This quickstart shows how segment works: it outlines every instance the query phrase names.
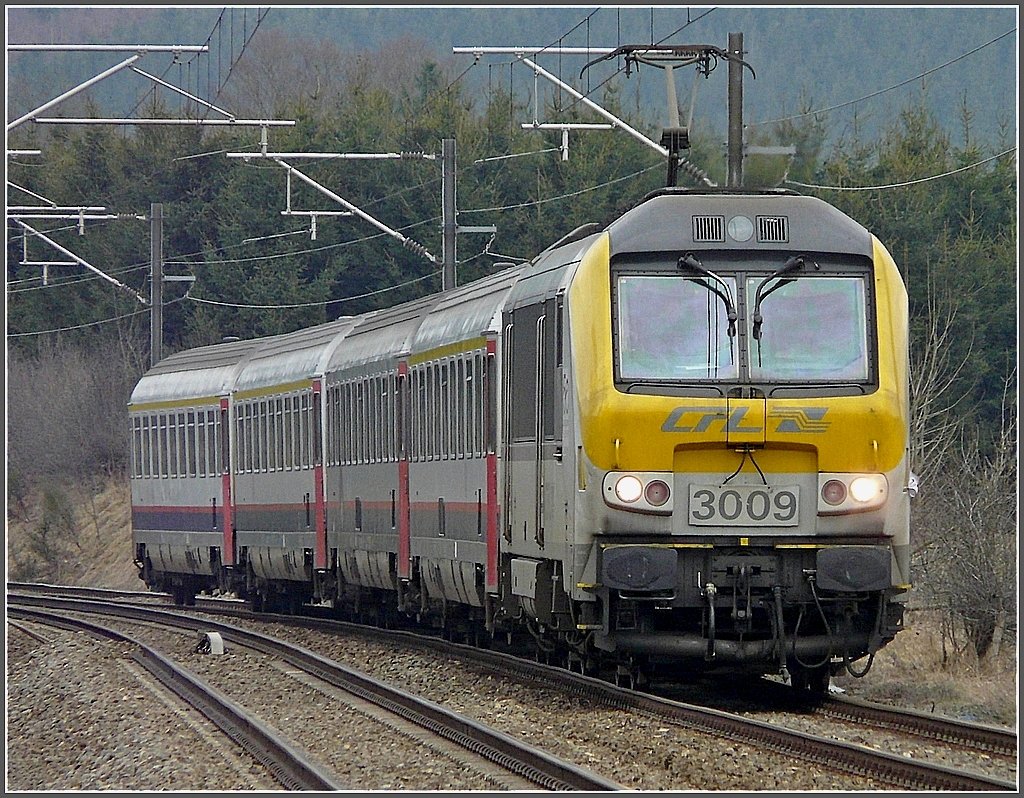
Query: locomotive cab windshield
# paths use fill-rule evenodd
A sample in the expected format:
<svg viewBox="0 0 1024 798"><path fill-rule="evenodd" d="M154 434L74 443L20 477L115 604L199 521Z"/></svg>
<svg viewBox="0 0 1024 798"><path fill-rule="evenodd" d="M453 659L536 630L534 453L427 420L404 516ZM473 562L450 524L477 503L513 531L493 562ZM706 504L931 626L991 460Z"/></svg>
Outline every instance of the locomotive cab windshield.
<svg viewBox="0 0 1024 798"><path fill-rule="evenodd" d="M790 255L780 267L777 254L762 252L740 261L732 252L729 260L713 266L714 253L701 258L689 252L676 260L656 258L626 262L613 267L614 362L617 387L625 392L654 393L663 388L675 393L689 385L699 394L713 384L726 391L738 386L755 385L770 396L774 388L827 388L830 394L862 394L872 391L874 349L870 267L837 257Z"/></svg>

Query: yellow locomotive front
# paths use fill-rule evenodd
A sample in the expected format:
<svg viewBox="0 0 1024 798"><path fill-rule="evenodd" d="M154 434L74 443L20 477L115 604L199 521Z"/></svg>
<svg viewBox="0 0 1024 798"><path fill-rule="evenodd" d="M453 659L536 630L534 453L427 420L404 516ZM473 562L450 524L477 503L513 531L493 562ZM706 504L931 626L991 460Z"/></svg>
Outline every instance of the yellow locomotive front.
<svg viewBox="0 0 1024 798"><path fill-rule="evenodd" d="M778 671L813 689L825 689L830 673L845 665L857 676L865 671L861 660L891 640L902 625L902 600L910 586L909 555L907 303L904 285L888 251L867 230L825 202L787 192L744 193L667 190L649 198L611 225L583 256L567 293L576 438L575 536L566 580L582 609L578 626L592 634L593 644L628 661L686 670Z"/></svg>

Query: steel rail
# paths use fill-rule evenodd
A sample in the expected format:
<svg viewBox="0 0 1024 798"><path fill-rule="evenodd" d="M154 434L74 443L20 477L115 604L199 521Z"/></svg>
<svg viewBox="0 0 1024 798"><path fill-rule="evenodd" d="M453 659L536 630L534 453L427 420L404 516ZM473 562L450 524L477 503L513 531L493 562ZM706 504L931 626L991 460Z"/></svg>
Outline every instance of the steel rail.
<svg viewBox="0 0 1024 798"><path fill-rule="evenodd" d="M795 755L858 775L868 775L886 779L895 785L919 789L1016 791L1016 783L915 760L862 746L780 728L754 719L620 688L603 680L500 653L400 630L385 630L342 621L304 616L263 616L269 620L314 629L331 626L366 635L383 635L409 641L425 648L442 651L455 649L484 665L551 684L552 679L563 681L566 690L617 706L670 717L675 721L701 731L715 733L734 739L765 744L775 750ZM980 724L970 724L907 710L896 710L846 698L831 697L824 703L845 708L848 714L857 713L867 721L872 714L880 725L936 740L959 743L965 741L996 753L1014 754L1017 750L1017 736L1014 732ZM241 602L218 600L203 602L208 605L222 605L214 611L235 615ZM792 695L791 688L779 685L780 690Z"/></svg>
<svg viewBox="0 0 1024 798"><path fill-rule="evenodd" d="M799 707L820 715L854 722L931 740L968 746L1001 756L1016 756L1018 752L1018 735L1014 731L992 725L958 720L911 709L891 707L839 694L831 694L820 697L813 697L798 703ZM776 681L761 679L753 688L762 703L767 699L780 706L795 706L792 689Z"/></svg>
<svg viewBox="0 0 1024 798"><path fill-rule="evenodd" d="M83 632L134 646L133 658L162 684L213 722L222 732L270 770L284 787L292 790L337 791L346 789L280 737L268 730L262 723L224 695L183 668L135 638L99 624L84 620L55 614L40 607L23 607L16 602L8 604L8 614L23 620L31 620L77 632Z"/></svg>
<svg viewBox="0 0 1024 798"><path fill-rule="evenodd" d="M279 641L268 636L216 621L182 616L175 613L133 605L34 595L8 593L8 607L31 606L58 607L66 611L107 614L140 621L157 622L195 631L215 631L234 643L281 659L312 674L326 682L360 697L467 749L545 789L555 791L619 791L622 786L578 766L555 757L542 750L418 696L395 688L301 647Z"/></svg>
<svg viewBox="0 0 1024 798"><path fill-rule="evenodd" d="M1016 783L876 750L862 745L839 741L777 726L731 713L620 688L604 680L493 651L460 644L401 630L386 630L317 617L276 616L258 616L311 629L333 626L364 634L381 635L411 642L436 651L458 650L460 654L503 673L512 673L539 681L550 687L556 681L562 689L612 706L639 711L670 720L704 733L711 733L747 743L759 744L776 751L854 774L878 778L901 788L961 791L1017 791Z"/></svg>

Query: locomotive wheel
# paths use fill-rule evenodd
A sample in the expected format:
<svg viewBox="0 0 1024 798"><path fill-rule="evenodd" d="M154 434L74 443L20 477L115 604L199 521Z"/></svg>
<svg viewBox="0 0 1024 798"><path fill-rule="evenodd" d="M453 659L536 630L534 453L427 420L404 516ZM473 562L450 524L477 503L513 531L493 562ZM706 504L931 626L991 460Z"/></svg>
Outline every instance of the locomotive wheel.
<svg viewBox="0 0 1024 798"><path fill-rule="evenodd" d="M790 669L792 687L800 691L805 691L813 695L823 696L827 694L830 682L830 670L829 663L809 668L795 663Z"/></svg>
<svg viewBox="0 0 1024 798"><path fill-rule="evenodd" d="M175 605L180 607L187 606L195 606L195 593L188 584L181 584L172 586L172 598Z"/></svg>

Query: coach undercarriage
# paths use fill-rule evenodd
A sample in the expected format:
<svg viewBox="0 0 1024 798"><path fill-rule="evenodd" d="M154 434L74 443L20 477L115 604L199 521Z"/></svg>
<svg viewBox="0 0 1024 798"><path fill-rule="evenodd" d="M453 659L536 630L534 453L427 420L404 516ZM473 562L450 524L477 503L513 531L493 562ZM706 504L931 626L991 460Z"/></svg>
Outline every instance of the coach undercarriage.
<svg viewBox="0 0 1024 798"><path fill-rule="evenodd" d="M298 614L306 604L329 604L345 619L390 628L409 622L440 630L448 640L486 646L495 639L528 644L537 659L584 673L608 675L631 687L653 678L691 678L705 673L780 674L796 686L823 693L833 675L844 669L855 677L867 674L874 653L902 629L902 606L890 585L888 568L882 566L884 546L849 545L778 548L770 546L666 547L633 542L602 547L602 583L590 588L594 601L573 601L562 588L561 562L551 560L534 561L530 574L536 583L529 597L516 587L514 558L503 558L501 594L487 595L480 573L473 590L476 604L446 598L436 575L440 564L415 562L410 580L399 579L392 556L385 578L360 580L358 570L340 568L337 550L331 550L331 568L313 569L309 551L288 579L267 578L244 548L237 566L199 575L156 571L143 545L138 554L140 577L152 588L170 592L177 604L192 604L197 592L233 593L247 600L254 610Z"/></svg>

